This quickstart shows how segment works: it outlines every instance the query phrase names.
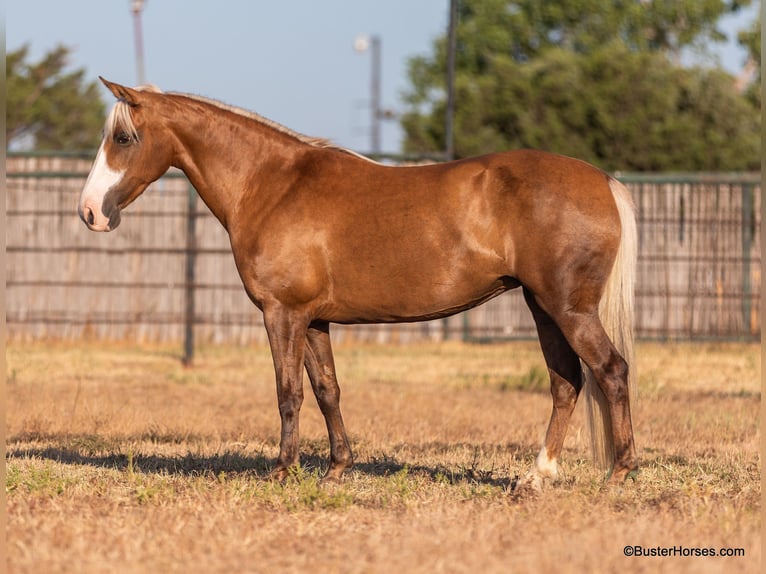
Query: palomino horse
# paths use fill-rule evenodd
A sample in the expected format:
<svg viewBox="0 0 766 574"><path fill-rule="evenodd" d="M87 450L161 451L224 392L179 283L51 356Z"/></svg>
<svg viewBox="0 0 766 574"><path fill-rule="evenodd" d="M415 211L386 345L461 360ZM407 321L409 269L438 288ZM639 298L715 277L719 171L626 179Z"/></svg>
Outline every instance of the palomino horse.
<svg viewBox="0 0 766 574"><path fill-rule="evenodd" d="M628 361L632 362L632 306L636 251L635 217L628 190L613 178L585 162L538 151L515 151L420 167L387 167L322 140L302 136L257 115L197 96L161 92L153 87L129 88L101 79L118 100L107 118L104 138L80 198L79 215L92 231L111 231L119 225L121 212L172 165L182 170L229 235L234 258L246 292L263 315L274 362L281 427L280 452L271 476L282 480L299 460L299 412L303 401L302 372L304 366L328 429L331 461L324 479L338 479L354 462L339 407L339 395L328 325L420 321L445 317L473 307L505 291L521 286L535 320L550 375L553 411L541 451L524 482L540 485L542 478L555 478L563 440L581 388L595 395L588 417L595 418L597 459L612 472L609 481L617 484L638 469L630 412Z"/></svg>

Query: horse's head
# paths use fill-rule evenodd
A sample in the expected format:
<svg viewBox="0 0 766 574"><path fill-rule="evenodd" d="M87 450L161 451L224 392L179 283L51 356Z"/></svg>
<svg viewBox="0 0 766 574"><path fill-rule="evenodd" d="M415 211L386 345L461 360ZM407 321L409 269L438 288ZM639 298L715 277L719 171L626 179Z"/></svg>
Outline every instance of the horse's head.
<svg viewBox="0 0 766 574"><path fill-rule="evenodd" d="M120 224L120 211L133 201L154 181L163 175L171 165L173 150L171 139L160 129L160 116L153 113L160 104L156 88L129 88L100 79L118 100L110 112L104 128L104 137L81 195L78 207L79 216L92 231L111 231Z"/></svg>

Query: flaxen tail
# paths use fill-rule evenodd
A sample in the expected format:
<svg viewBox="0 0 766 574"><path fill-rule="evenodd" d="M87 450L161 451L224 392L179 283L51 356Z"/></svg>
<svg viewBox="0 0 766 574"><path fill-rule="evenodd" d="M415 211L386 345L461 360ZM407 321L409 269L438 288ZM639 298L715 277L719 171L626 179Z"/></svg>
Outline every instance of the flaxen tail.
<svg viewBox="0 0 766 574"><path fill-rule="evenodd" d="M634 293L638 242L634 208L629 190L616 179L610 178L609 184L615 199L621 222L621 238L618 252L601 300L599 309L600 319L607 334L628 364L628 380L630 405L635 405L636 393L636 375L633 330L634 306ZM611 426L611 422L606 399L589 368L583 363L588 424L591 432L591 445L595 462L604 470L612 468L614 458L614 447Z"/></svg>

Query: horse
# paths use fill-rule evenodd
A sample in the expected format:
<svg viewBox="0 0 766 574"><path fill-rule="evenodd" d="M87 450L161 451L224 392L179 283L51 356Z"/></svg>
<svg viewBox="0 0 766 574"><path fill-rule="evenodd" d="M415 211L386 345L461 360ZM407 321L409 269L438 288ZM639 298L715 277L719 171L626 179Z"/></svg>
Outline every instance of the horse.
<svg viewBox="0 0 766 574"><path fill-rule="evenodd" d="M529 472L518 483L539 487L543 480L556 479L564 438L578 397L584 388L595 462L606 471L606 484L621 484L638 470L630 407L635 388L632 324L637 242L634 208L629 191L614 178L584 161L536 150L516 150L421 166L386 166L323 139L302 135L252 112L194 95L162 91L153 86L128 87L99 78L117 100L106 118L103 139L77 205L80 218L91 231L110 232L120 224L122 211L172 166L183 171L209 209L228 232L236 266L247 295L262 313L273 359L281 428L278 457L269 476L283 481L299 462L299 415L303 400L304 367L328 430L331 459L322 480L337 482L354 463L340 408L340 392L331 345L330 325L428 321L464 311L519 286L533 317L548 370L553 407L543 444Z"/></svg>

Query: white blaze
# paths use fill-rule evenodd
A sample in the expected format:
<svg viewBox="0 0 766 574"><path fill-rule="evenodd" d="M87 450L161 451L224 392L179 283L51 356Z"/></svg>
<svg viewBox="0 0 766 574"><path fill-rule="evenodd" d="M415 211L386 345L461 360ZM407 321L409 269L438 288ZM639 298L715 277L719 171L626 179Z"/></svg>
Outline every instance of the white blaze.
<svg viewBox="0 0 766 574"><path fill-rule="evenodd" d="M94 164L87 179L79 200L78 211L81 218L93 231L109 231L109 218L102 213L102 205L107 192L122 179L124 171L114 170L108 166L103 141L97 154Z"/></svg>

